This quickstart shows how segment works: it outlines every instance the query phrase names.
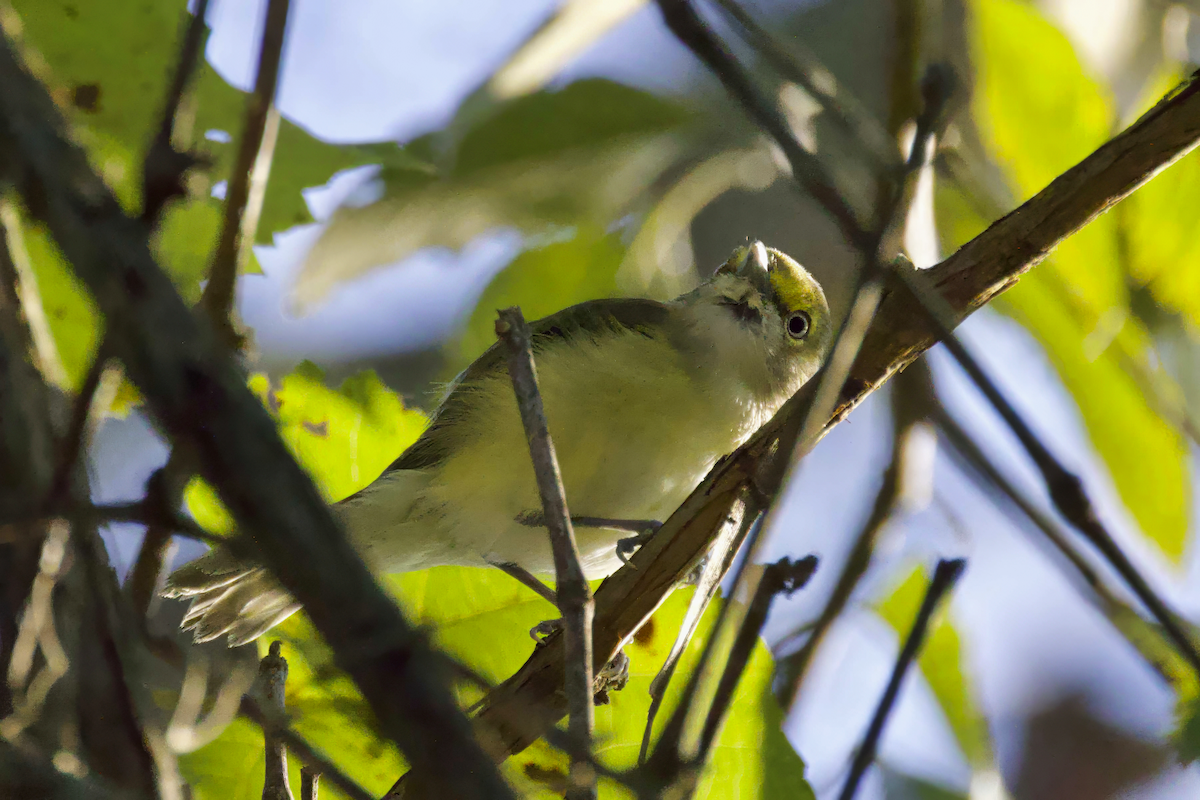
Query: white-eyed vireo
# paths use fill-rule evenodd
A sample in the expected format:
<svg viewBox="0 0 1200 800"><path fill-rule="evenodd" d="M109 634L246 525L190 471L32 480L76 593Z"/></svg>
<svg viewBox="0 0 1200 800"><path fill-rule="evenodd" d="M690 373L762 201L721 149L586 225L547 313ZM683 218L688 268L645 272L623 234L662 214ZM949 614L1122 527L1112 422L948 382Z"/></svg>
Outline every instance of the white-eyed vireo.
<svg viewBox="0 0 1200 800"><path fill-rule="evenodd" d="M616 544L629 534L627 527L605 527L603 521L662 520L671 514L721 456L737 448L817 371L833 337L827 304L821 287L806 270L785 254L756 243L738 249L708 282L668 303L639 299L594 300L571 307L533 323L533 343L542 397L571 513L585 519L574 528L587 577L604 577L620 566ZM537 523L541 503L503 353L494 345L465 370L452 385L424 434L369 486L334 506L364 560L379 574L439 566L512 562L537 575L554 573L548 535ZM262 568L243 564L218 549L180 568L169 579L166 595L193 599L184 623L200 642L227 635L232 645L252 641L301 607Z"/></svg>

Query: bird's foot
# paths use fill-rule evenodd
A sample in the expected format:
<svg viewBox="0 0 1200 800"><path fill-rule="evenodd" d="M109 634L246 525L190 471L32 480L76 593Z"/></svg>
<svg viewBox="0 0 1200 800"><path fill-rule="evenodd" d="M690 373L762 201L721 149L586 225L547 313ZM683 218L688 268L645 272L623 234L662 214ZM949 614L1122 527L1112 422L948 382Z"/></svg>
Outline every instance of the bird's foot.
<svg viewBox="0 0 1200 800"><path fill-rule="evenodd" d="M539 623L529 630L529 634L539 647L543 645L549 636L563 629L563 621L560 617L559 619L547 620Z"/></svg>
<svg viewBox="0 0 1200 800"><path fill-rule="evenodd" d="M650 521L642 521L636 535L618 540L616 547L616 555L623 564L629 565L629 557L641 547L649 542L662 526L662 522Z"/></svg>
<svg viewBox="0 0 1200 800"><path fill-rule="evenodd" d="M593 701L595 705L605 705L610 703L609 692L622 690L628 684L630 669L630 659L622 649L594 676L594 696Z"/></svg>

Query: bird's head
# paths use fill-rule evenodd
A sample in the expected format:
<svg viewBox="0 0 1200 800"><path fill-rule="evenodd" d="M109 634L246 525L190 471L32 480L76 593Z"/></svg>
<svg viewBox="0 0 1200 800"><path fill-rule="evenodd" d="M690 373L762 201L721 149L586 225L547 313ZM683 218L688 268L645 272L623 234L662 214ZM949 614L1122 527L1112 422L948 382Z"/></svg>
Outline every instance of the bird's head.
<svg viewBox="0 0 1200 800"><path fill-rule="evenodd" d="M710 356L730 367L755 394L785 399L801 387L819 368L830 347L833 334L828 304L820 284L798 263L785 254L757 241L736 249L709 281L682 299L694 310L696 327L705 329Z"/></svg>

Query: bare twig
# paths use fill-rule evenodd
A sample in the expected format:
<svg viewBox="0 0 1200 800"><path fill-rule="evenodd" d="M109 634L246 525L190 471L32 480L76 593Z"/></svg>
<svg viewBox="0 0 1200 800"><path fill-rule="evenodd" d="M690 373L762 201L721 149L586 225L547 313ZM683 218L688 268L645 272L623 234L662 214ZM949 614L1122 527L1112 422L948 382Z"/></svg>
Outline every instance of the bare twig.
<svg viewBox="0 0 1200 800"><path fill-rule="evenodd" d="M558 607L563 616L564 636L566 642L565 685L569 709L569 732L572 742L568 800L583 800L596 797L596 776L588 757L594 724L592 642L593 597L581 566L558 464L545 416L535 368L530 329L517 307L499 311L496 333L507 350L507 362L529 448L554 558Z"/></svg>
<svg viewBox="0 0 1200 800"><path fill-rule="evenodd" d="M987 457L979 446L940 403L933 411L934 420L951 446L952 452L963 462L963 466L978 475L982 485L991 491L994 501L1003 509L1017 512L1020 522L1029 522L1073 568L1075 576L1090 590L1090 597L1109 621L1129 642L1155 671L1167 681L1177 685L1181 677L1175 661L1167 655L1178 651L1164 638L1161 630L1144 621L1132 607L1111 590L1103 578L1076 548L1060 525L1043 512L1019 490ZM1131 625L1152 636L1153 643L1129 630Z"/></svg>
<svg viewBox="0 0 1200 800"><path fill-rule="evenodd" d="M184 95L199 59L206 25L206 16L209 0L199 0L192 14L184 11L185 31L158 129L151 143L143 164L143 205L142 220L152 226L156 224L166 204L173 198L187 194L182 179L188 170L205 160L193 153L176 149L175 124Z"/></svg>
<svg viewBox="0 0 1200 800"><path fill-rule="evenodd" d="M306 609L314 625L333 649L338 664L355 680L389 738L395 740L412 764L426 770L442 791L461 800L510 798L514 795L477 741L446 685L439 659L380 587L343 534L318 491L281 442L272 421L209 326L199 324L151 256L144 223L128 218L104 182L91 170L84 152L69 142L62 117L43 87L22 67L8 39L0 40L0 175L13 182L46 225L105 316L114 353L173 443L186 442L203 476L217 489L257 558Z"/></svg>
<svg viewBox="0 0 1200 800"><path fill-rule="evenodd" d="M741 28L747 39L783 78L803 88L842 129L852 142L859 144L877 168L885 172L892 172L899 162L894 142L880 123L836 77L804 45L792 38L784 47L735 0L711 0L715 5Z"/></svg>
<svg viewBox="0 0 1200 800"><path fill-rule="evenodd" d="M894 271L928 314L942 334L943 342L955 359L999 414L1021 444L1040 473L1056 508L1102 554L1151 613L1200 677L1200 652L1175 613L1153 589L1128 558L1099 518L1080 478L1065 467L1040 440L952 332L956 322L954 311L941 295L931 289L917 271L900 268Z"/></svg>
<svg viewBox="0 0 1200 800"><path fill-rule="evenodd" d="M653 796L692 796L697 779L726 714L741 676L748 662L772 601L779 592L790 593L806 584L818 565L816 557L809 556L794 563L786 558L762 568L763 575L747 608L746 623L740 626L732 641L719 636L716 628L706 641L700 661L690 676L679 705L668 722L650 758L639 770L642 780L651 784ZM725 665L719 673L706 671L705 665L714 664L722 657Z"/></svg>
<svg viewBox="0 0 1200 800"><path fill-rule="evenodd" d="M851 800L856 792L861 779L874 760L879 741L907 672L922 646L929 624L941 600L953 587L965 569L965 559L939 561L917 615L898 657L887 686L853 762L846 782L840 795L840 800Z"/></svg>
<svg viewBox="0 0 1200 800"><path fill-rule="evenodd" d="M261 703L278 711L281 716L285 713L285 690L288 668L287 661L281 655L282 643L278 640L271 643L268 654L262 658L254 691L261 699ZM264 777L263 800L294 800L288 781L287 750L285 745L276 735L274 730L264 728L265 770Z"/></svg>
<svg viewBox="0 0 1200 800"><path fill-rule="evenodd" d="M319 752L305 739L289 726L286 718L275 709L269 708L248 695L243 697L239 713L255 722L288 747L291 753L305 763L314 775L322 776L352 800L376 800L376 798L338 768L330 759Z"/></svg>
<svg viewBox="0 0 1200 800"><path fill-rule="evenodd" d="M701 764L706 763L721 726L732 703L737 685L753 653L772 602L780 594L788 596L805 586L817 568L819 562L815 556L808 556L793 563L787 558L767 566L748 610L745 623L738 632L738 636L730 649L727 661L714 695L700 738L696 761Z"/></svg>
<svg viewBox="0 0 1200 800"><path fill-rule="evenodd" d="M32 335L33 355L36 366L49 383L60 388L68 386L69 380L63 364L41 300L32 264L24 244L23 226L15 204L8 198L0 195L0 226L3 230L8 258L2 260L15 269L17 290L21 311Z"/></svg>
<svg viewBox="0 0 1200 800"><path fill-rule="evenodd" d="M827 633L846 608L855 590L867 572L880 533L892 516L898 496L900 463L900 453L895 452L891 463L884 473L883 482L877 492L870 514L857 535L830 596L812 627L810 636L797 652L778 660L781 679L780 706L786 710L792 707L814 655L823 642Z"/></svg>
<svg viewBox="0 0 1200 800"><path fill-rule="evenodd" d="M245 268L254 242L279 125L279 116L274 104L290 0L268 0L255 86L247 100L246 118L237 160L227 190L222 231L215 250L208 280L201 299L223 340L233 348L241 343L231 319L237 277Z"/></svg>
<svg viewBox="0 0 1200 800"><path fill-rule="evenodd" d="M856 212L847 203L828 176L818 159L803 148L792 134L788 123L775 104L767 100L755 86L750 76L723 44L709 29L687 0L657 0L657 4L668 27L721 81L737 101L741 103L750 117L760 124L782 149L791 167L793 177L831 214L847 241L862 252L871 252L874 248L870 234L862 225Z"/></svg>
<svg viewBox="0 0 1200 800"><path fill-rule="evenodd" d="M322 773L310 767L306 766L301 768L301 800L318 800L319 794L319 782Z"/></svg>
<svg viewBox="0 0 1200 800"><path fill-rule="evenodd" d="M66 498L72 476L84 453L92 408L107 362L104 345L102 340L76 398L69 426L58 448L58 459L46 501L47 508L59 507Z"/></svg>
<svg viewBox="0 0 1200 800"><path fill-rule="evenodd" d="M707 608L718 591L721 580L728 569L752 521L744 502L736 505L721 527L709 550L692 598L672 647L649 688L650 704L639 753L639 765L645 761L648 752L654 722L675 670L684 651L694 635Z"/></svg>
<svg viewBox="0 0 1200 800"><path fill-rule="evenodd" d="M557 594L544 583L518 564L507 562L488 561L488 563L504 572L552 604L558 606Z"/></svg>

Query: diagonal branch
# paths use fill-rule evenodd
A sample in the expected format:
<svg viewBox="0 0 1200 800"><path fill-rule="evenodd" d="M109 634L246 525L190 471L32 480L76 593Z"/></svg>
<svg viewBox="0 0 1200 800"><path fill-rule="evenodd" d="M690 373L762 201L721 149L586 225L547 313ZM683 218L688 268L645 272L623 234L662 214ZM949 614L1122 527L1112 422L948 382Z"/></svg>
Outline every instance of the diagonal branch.
<svg viewBox="0 0 1200 800"><path fill-rule="evenodd" d="M280 440L270 416L244 384L243 378L210 325L202 324L189 310L150 253L145 224L126 216L107 186L91 169L83 151L69 142L63 119L44 88L22 67L8 39L0 39L0 175L14 183L36 216L41 217L106 318L112 350L175 445L184 444L194 455L201 474L216 488L259 558L297 600L305 605L314 624L336 654L337 663L355 680L386 733L414 764L428 771L444 794L458 798L511 798L513 793L487 758L450 692L438 658L377 583L345 537L319 493Z"/></svg>
<svg viewBox="0 0 1200 800"><path fill-rule="evenodd" d="M290 0L269 0L262 39L255 86L247 99L246 118L237 159L227 190L222 231L215 250L208 280L200 302L215 321L219 334L231 348L241 343L231 319L237 276L245 269L255 238L280 121L274 102L285 35Z"/></svg>
<svg viewBox="0 0 1200 800"><path fill-rule="evenodd" d="M1022 274L1043 260L1053 247L1195 146L1200 137L1200 81L1192 80L1166 98L1146 115L938 265L922 272L961 320L1016 283ZM623 568L604 582L595 592L594 664L602 664L614 655L621 641L640 626L708 546L733 504L754 478L760 466L788 428L796 430L814 386L813 381L738 451L721 461L650 542L630 559L637 569ZM905 291L886 291L833 413L814 441L847 416L863 399L936 342L937 331ZM562 647L553 642L534 653L521 669L486 698L477 723L497 736L496 755L501 758L529 746L529 708L542 711L537 724L554 723L565 711L553 677L562 674ZM524 714L525 722L515 721L513 714Z"/></svg>

